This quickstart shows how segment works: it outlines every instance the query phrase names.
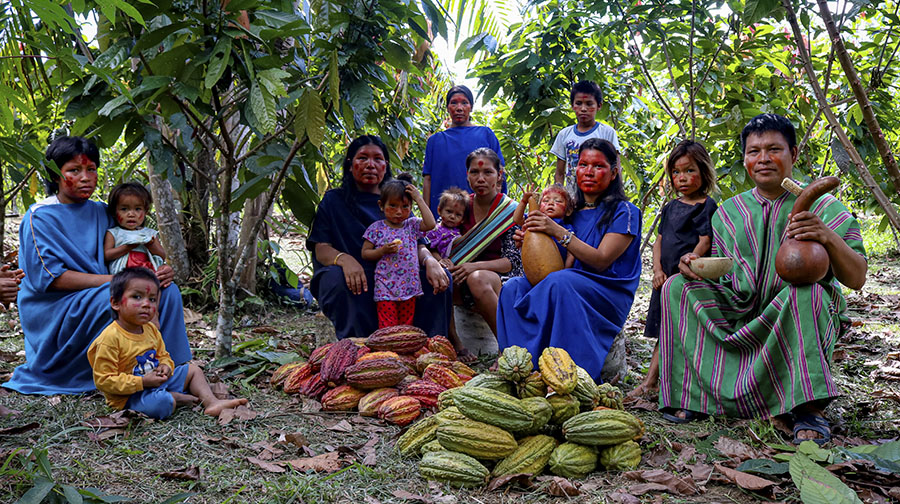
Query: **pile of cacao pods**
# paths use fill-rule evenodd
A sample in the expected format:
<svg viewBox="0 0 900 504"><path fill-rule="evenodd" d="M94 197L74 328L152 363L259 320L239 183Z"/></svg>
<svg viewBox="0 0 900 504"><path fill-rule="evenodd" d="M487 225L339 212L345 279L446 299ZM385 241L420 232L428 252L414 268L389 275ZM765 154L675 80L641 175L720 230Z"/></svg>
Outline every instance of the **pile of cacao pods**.
<svg viewBox="0 0 900 504"><path fill-rule="evenodd" d="M276 369L269 382L275 387L281 386L287 394L301 394L320 401L325 411L357 411L364 416L376 416L396 425L405 426L417 419L425 409L437 409L439 393L461 386L476 375L475 371L457 360L456 350L445 336L428 337L422 330L413 326L401 325L377 330L367 338L350 338L321 346L313 350L306 362L292 362Z"/></svg>
<svg viewBox="0 0 900 504"><path fill-rule="evenodd" d="M402 457L422 456L418 470L424 478L460 487L478 487L497 477L521 473L540 474L545 470L562 477L580 479L601 466L610 471L636 468L641 461L641 450L636 441L644 436L644 425L639 419L623 410L621 390L609 384L597 385L585 370L577 366L565 349L546 348L539 359L539 371L533 371L532 356L526 349L514 346L505 349L498 360L496 373L481 374L470 379L464 386L447 390L439 395L438 412L415 423L396 441L395 449Z"/></svg>

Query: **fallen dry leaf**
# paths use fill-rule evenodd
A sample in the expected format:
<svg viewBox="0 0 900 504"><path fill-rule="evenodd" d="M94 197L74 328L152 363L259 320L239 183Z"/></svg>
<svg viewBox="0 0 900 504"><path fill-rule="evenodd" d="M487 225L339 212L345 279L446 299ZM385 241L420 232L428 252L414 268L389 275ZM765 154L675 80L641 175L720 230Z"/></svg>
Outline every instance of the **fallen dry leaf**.
<svg viewBox="0 0 900 504"><path fill-rule="evenodd" d="M223 426L229 424L233 420L234 416L234 409L226 408L220 413L218 417L218 421L219 425Z"/></svg>
<svg viewBox="0 0 900 504"><path fill-rule="evenodd" d="M263 326L258 326L251 329L251 333L262 334L275 334L280 332L276 327L269 325L261 325Z"/></svg>
<svg viewBox="0 0 900 504"><path fill-rule="evenodd" d="M341 465L340 455L336 450L328 453L322 454L307 458L300 458L287 461L294 469L301 471L310 471L331 473L340 469Z"/></svg>
<svg viewBox="0 0 900 504"><path fill-rule="evenodd" d="M348 433L353 431L352 425L346 420L341 420L341 421L331 426L327 427L327 430L338 432Z"/></svg>
<svg viewBox="0 0 900 504"><path fill-rule="evenodd" d="M673 464L676 471L680 471L695 457L696 453L696 448L692 446L684 446L681 451L678 457Z"/></svg>
<svg viewBox="0 0 900 504"><path fill-rule="evenodd" d="M273 460L284 453L284 450L282 450L273 446L269 443L264 441L260 441L251 445L251 448L260 450L260 453L256 457L262 460Z"/></svg>
<svg viewBox="0 0 900 504"><path fill-rule="evenodd" d="M754 450L744 443L721 435L715 442L714 447L725 456L738 458L741 461L747 460L753 458L757 458Z"/></svg>
<svg viewBox="0 0 900 504"><path fill-rule="evenodd" d="M542 476L537 478L537 481L547 484L543 488L545 492L553 496L560 497L568 497L580 495L581 493L575 484L565 478L558 476Z"/></svg>
<svg viewBox="0 0 900 504"><path fill-rule="evenodd" d="M690 479L679 478L672 474L666 471L658 469L625 472L624 476L629 479L651 483L657 483L665 486L669 492L682 495L695 495L699 493L697 485ZM635 493L630 487L629 489L630 493Z"/></svg>
<svg viewBox="0 0 900 504"><path fill-rule="evenodd" d="M22 412L21 411L8 408L2 405L0 405L0 416L13 416L17 415Z"/></svg>
<svg viewBox="0 0 900 504"><path fill-rule="evenodd" d="M282 466L277 463L269 462L269 461L260 459L256 457L247 457L247 461L269 472L276 473L282 473L287 470Z"/></svg>
<svg viewBox="0 0 900 504"><path fill-rule="evenodd" d="M430 498L425 496L414 494L410 492L403 490L395 490L391 494L400 499L416 501L426 503L430 503L432 502Z"/></svg>
<svg viewBox="0 0 900 504"><path fill-rule="evenodd" d="M185 324L192 324L197 322L202 321L202 315L188 308L183 308L184 316L184 320Z"/></svg>
<svg viewBox="0 0 900 504"><path fill-rule="evenodd" d="M362 459L362 464L371 467L376 465L377 457L375 446L380 441L380 437L376 436L372 436L363 447L359 449L357 453Z"/></svg>
<svg viewBox="0 0 900 504"><path fill-rule="evenodd" d="M533 488L534 484L531 479L532 475L528 473L519 473L515 474L511 474L497 477L491 480L486 488L487 491L494 491L512 483L527 489Z"/></svg>
<svg viewBox="0 0 900 504"><path fill-rule="evenodd" d="M623 405L626 406L626 409L637 409L654 412L658 410L658 405L642 397L631 397L623 399Z"/></svg>
<svg viewBox="0 0 900 504"><path fill-rule="evenodd" d="M301 412L306 413L313 413L318 412L322 410L322 406L320 402L311 399L303 398L299 398L302 404L301 408Z"/></svg>
<svg viewBox="0 0 900 504"><path fill-rule="evenodd" d="M195 481L201 479L202 475L202 469L198 466L191 466L185 468L167 472L160 473L160 476L164 478Z"/></svg>
<svg viewBox="0 0 900 504"><path fill-rule="evenodd" d="M29 431L40 427L40 424L36 422L32 422L20 426L16 426L8 427L0 429L0 435L8 435L17 434Z"/></svg>
<svg viewBox="0 0 900 504"><path fill-rule="evenodd" d="M230 396L229 387L223 382L217 382L209 384L211 390L216 398L221 400L228 399Z"/></svg>
<svg viewBox="0 0 900 504"><path fill-rule="evenodd" d="M236 439L231 437L223 436L214 436L202 435L201 440L207 443L212 444L221 444L227 447L234 449L240 448L240 445Z"/></svg>
<svg viewBox="0 0 900 504"><path fill-rule="evenodd" d="M874 390L870 395L871 397L876 398L882 398L892 400L900 403L900 393L895 392L890 390Z"/></svg>
<svg viewBox="0 0 900 504"><path fill-rule="evenodd" d="M775 482L747 473L726 467L720 464L715 464L716 470L723 474L730 480L745 490L758 491L769 487L776 484Z"/></svg>
<svg viewBox="0 0 900 504"><path fill-rule="evenodd" d="M363 501L367 504L381 504L381 501L380 501L373 497L369 495L367 495Z"/></svg>
<svg viewBox="0 0 900 504"><path fill-rule="evenodd" d="M713 466L708 464L702 463L698 463L694 464L685 466L686 469L690 470L692 479L697 482L705 482L709 479L711 475L713 470Z"/></svg>
<svg viewBox="0 0 900 504"><path fill-rule="evenodd" d="M641 500L634 495L618 490L607 496L609 500L621 504L640 504Z"/></svg>
<svg viewBox="0 0 900 504"><path fill-rule="evenodd" d="M672 457L671 453L667 447L660 444L644 456L644 462L651 467L660 468L665 466Z"/></svg>
<svg viewBox="0 0 900 504"><path fill-rule="evenodd" d="M657 491L670 491L669 487L665 485L656 483L642 483L627 487L628 492L634 495L642 495L650 492Z"/></svg>
<svg viewBox="0 0 900 504"><path fill-rule="evenodd" d="M279 437L279 442L289 443L294 445L298 448L302 448L309 445L309 442L305 436L300 432L296 432L294 433L284 434L283 437Z"/></svg>
<svg viewBox="0 0 900 504"><path fill-rule="evenodd" d="M241 420L251 420L257 417L258 413L252 410L245 405L240 405L236 408L225 408L220 414L218 418L218 423L223 426L229 424L233 419L237 418Z"/></svg>

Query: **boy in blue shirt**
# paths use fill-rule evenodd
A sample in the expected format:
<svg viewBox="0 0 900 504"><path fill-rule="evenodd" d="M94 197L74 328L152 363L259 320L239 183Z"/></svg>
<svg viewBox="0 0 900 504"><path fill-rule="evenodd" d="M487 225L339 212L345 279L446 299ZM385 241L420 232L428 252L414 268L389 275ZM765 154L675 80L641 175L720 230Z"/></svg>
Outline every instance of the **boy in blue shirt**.
<svg viewBox="0 0 900 504"><path fill-rule="evenodd" d="M601 103L601 91L598 85L591 81L581 81L574 85L570 93L570 103L576 115L577 123L561 130L554 141L551 152L557 156L557 162L554 182L565 186L571 194L575 194L575 168L578 164L579 150L582 143L590 138L597 138L606 140L613 144L617 151L621 150L618 141L616 131L611 127L596 121L596 115Z"/></svg>

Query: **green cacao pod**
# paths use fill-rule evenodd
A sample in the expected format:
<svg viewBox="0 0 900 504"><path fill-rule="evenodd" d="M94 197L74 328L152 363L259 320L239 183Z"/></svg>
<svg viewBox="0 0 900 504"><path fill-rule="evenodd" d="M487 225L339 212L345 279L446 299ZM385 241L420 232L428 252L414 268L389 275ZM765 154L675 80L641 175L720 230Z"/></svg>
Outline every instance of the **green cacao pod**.
<svg viewBox="0 0 900 504"><path fill-rule="evenodd" d="M428 339L426 345L429 352L433 352L443 354L451 361L456 361L458 357L455 349L450 341L445 337L441 335L437 335Z"/></svg>
<svg viewBox="0 0 900 504"><path fill-rule="evenodd" d="M560 348L550 347L544 349L539 359L539 370L545 383L552 388L558 394L571 394L577 384L577 367L567 351Z"/></svg>
<svg viewBox="0 0 900 504"><path fill-rule="evenodd" d="M534 371L517 384L517 388L518 396L522 399L533 397L545 397L547 394L547 385L543 380L540 372Z"/></svg>
<svg viewBox="0 0 900 504"><path fill-rule="evenodd" d="M422 406L420 402L414 398L406 396L398 396L385 400L378 409L377 416L388 422L401 426L408 425L420 415Z"/></svg>
<svg viewBox="0 0 900 504"><path fill-rule="evenodd" d="M580 413L565 422L562 430L566 440L590 446L610 446L619 444L629 440L639 439L643 436L644 430L643 424L639 419L624 411L610 409Z"/></svg>
<svg viewBox="0 0 900 504"><path fill-rule="evenodd" d="M424 444L420 449L420 455L424 455L429 452L444 451L444 449L436 439Z"/></svg>
<svg viewBox="0 0 900 504"><path fill-rule="evenodd" d="M427 337L424 331L416 327L407 325L399 325L380 329L372 333L366 340L366 345L374 351L392 351L399 354L410 354L415 352L424 347L427 341Z"/></svg>
<svg viewBox="0 0 900 504"><path fill-rule="evenodd" d="M323 410L328 411L349 411L356 408L361 398L365 396L366 392L355 388L350 385L341 385L325 393L321 400Z"/></svg>
<svg viewBox="0 0 900 504"><path fill-rule="evenodd" d="M460 412L455 406L451 406L431 416L436 418L441 421L464 420L468 418Z"/></svg>
<svg viewBox="0 0 900 504"><path fill-rule="evenodd" d="M438 410L441 411L453 406L454 406L452 394L455 389L448 389L438 394Z"/></svg>
<svg viewBox="0 0 900 504"><path fill-rule="evenodd" d="M465 387L482 388L499 391L512 396L513 391L513 387L512 383L495 374L488 373L484 373L473 377L473 378L465 383Z"/></svg>
<svg viewBox="0 0 900 504"><path fill-rule="evenodd" d="M492 477L497 477L511 474L524 473L539 475L547 464L553 451L557 444L553 437L544 435L535 435L521 440L516 450L497 464L492 472Z"/></svg>
<svg viewBox="0 0 900 504"><path fill-rule="evenodd" d="M436 432L439 422L433 415L422 419L409 427L397 440L395 447L396 452L404 457L408 457L418 455L421 447L425 444L436 439Z"/></svg>
<svg viewBox="0 0 900 504"><path fill-rule="evenodd" d="M577 383L572 395L577 398L580 404L581 411L585 411L590 410L597 406L600 399L600 393L598 387L588 372L580 367L576 367Z"/></svg>
<svg viewBox="0 0 900 504"><path fill-rule="evenodd" d="M344 339L336 343L329 349L321 366L319 374L323 381L330 387L335 387L343 381L345 370L356 362L358 348L354 342L349 339Z"/></svg>
<svg viewBox="0 0 900 504"><path fill-rule="evenodd" d="M607 383L599 385L598 389L599 397L599 405L613 409L624 410L623 399L623 392L617 387Z"/></svg>
<svg viewBox="0 0 900 504"><path fill-rule="evenodd" d="M450 389L463 386L463 382L455 372L454 372L446 365L435 363L427 366L423 372L422 377L424 379L432 381L442 386L447 389Z"/></svg>
<svg viewBox="0 0 900 504"><path fill-rule="evenodd" d="M532 413L533 417L532 427L522 432L526 434L536 434L548 424L552 416L553 410L551 405L547 399L543 397L531 397L520 400L520 405Z"/></svg>
<svg viewBox="0 0 900 504"><path fill-rule="evenodd" d="M519 400L505 393L489 389L463 387L456 390L453 396L454 405L466 416L472 419L502 428L508 431L521 431L531 428L534 421L532 413L528 410L522 407Z"/></svg>
<svg viewBox="0 0 900 504"><path fill-rule="evenodd" d="M377 415L377 412L382 403L388 399L398 396L398 390L394 388L380 388L368 392L366 395L361 398L357 407L361 416L373 417Z"/></svg>
<svg viewBox="0 0 900 504"><path fill-rule="evenodd" d="M419 472L426 479L450 484L455 487L478 487L484 485L489 477L489 470L477 460L465 454L449 451L432 451L424 454L423 458L419 465Z"/></svg>
<svg viewBox="0 0 900 504"><path fill-rule="evenodd" d="M553 412L550 419L549 423L555 425L561 425L566 421L578 414L580 410L580 403L576 398L570 395L564 395L556 393L549 396L547 400L551 406Z"/></svg>
<svg viewBox="0 0 900 504"><path fill-rule="evenodd" d="M641 462L641 450L639 444L630 440L623 443L601 449L599 455L599 461L602 466L608 470L620 471L636 469Z"/></svg>
<svg viewBox="0 0 900 504"><path fill-rule="evenodd" d="M349 366L345 371L345 378L348 384L352 385L360 389L370 390L380 388L396 386L407 374L409 370L396 358L389 358L371 359L367 359Z"/></svg>
<svg viewBox="0 0 900 504"><path fill-rule="evenodd" d="M596 469L597 465L598 456L596 448L571 442L567 442L559 445L553 452L550 457L548 465L549 469L553 474L567 478L578 479L582 479L588 474Z"/></svg>
<svg viewBox="0 0 900 504"><path fill-rule="evenodd" d="M517 346L512 346L504 349L497 363L497 374L507 380L514 382L520 382L530 375L533 369L532 355L527 349Z"/></svg>
<svg viewBox="0 0 900 504"><path fill-rule="evenodd" d="M469 419L463 420L449 420L440 422L437 431L437 438L445 449L466 454L479 459L492 460L504 458L517 449L517 444L513 436L508 432L495 426Z"/></svg>

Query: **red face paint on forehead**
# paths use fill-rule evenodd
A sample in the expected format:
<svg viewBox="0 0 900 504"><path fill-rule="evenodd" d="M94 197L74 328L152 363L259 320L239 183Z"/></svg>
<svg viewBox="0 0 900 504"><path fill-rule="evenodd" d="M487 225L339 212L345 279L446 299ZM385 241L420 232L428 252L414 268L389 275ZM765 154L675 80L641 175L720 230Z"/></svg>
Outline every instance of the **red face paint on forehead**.
<svg viewBox="0 0 900 504"><path fill-rule="evenodd" d="M83 154L78 154L73 157L74 161L80 165L84 166L87 165L93 165L95 164L87 155Z"/></svg>
<svg viewBox="0 0 900 504"><path fill-rule="evenodd" d="M485 166L484 165L484 161L483 160L479 160L478 162L478 166L481 167Z"/></svg>

